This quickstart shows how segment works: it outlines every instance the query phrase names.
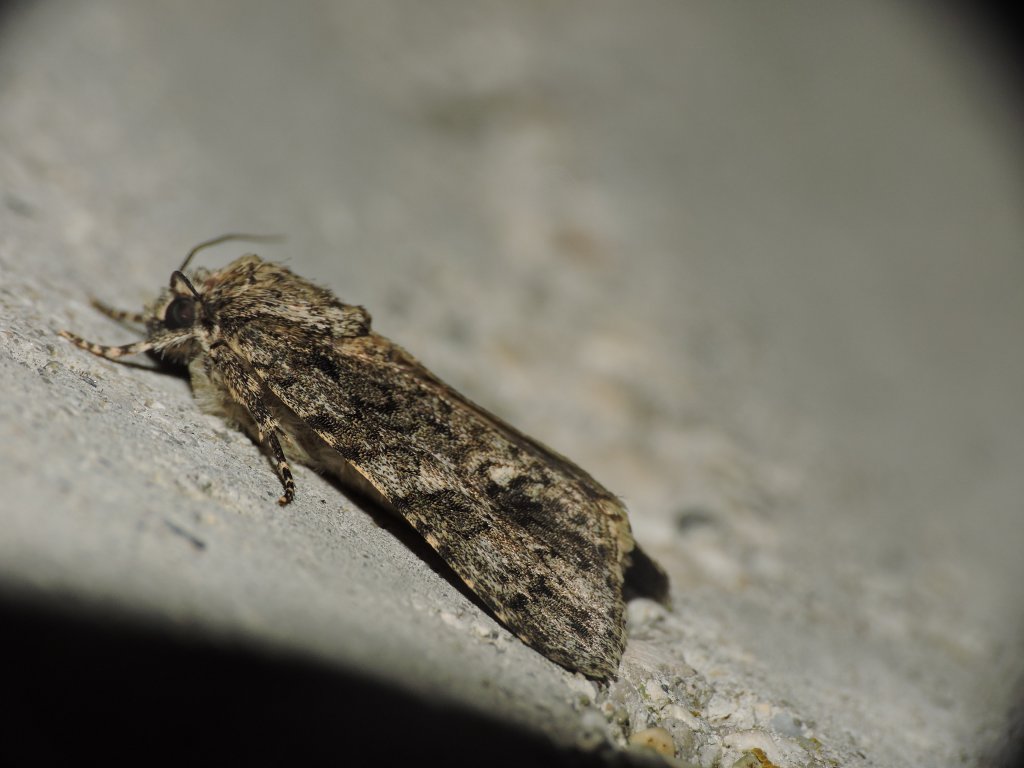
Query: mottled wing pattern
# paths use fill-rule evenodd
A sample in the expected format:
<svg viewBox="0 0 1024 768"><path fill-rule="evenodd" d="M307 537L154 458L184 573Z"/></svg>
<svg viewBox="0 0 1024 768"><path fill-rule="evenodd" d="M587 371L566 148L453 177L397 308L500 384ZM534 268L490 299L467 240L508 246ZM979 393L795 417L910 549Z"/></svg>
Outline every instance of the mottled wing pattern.
<svg viewBox="0 0 1024 768"><path fill-rule="evenodd" d="M112 360L147 350L188 365L199 402L250 430L273 459L284 490L280 503L290 502L295 488L285 452L345 475L354 470L402 515L511 630L541 653L571 669L605 680L615 674L624 645L624 577L658 599L667 599L667 578L662 570L634 546L625 510L619 501L576 465L481 409L444 384L398 346L370 331L370 314L278 265L249 254L216 271L173 272L169 285L142 315L106 310L111 317L146 321L147 339L119 347L102 346L63 332L76 345ZM192 249L182 269L199 248L244 236L224 235Z"/></svg>
<svg viewBox="0 0 1024 768"><path fill-rule="evenodd" d="M333 338L326 347L317 349L269 348L269 359L252 361L256 372L279 399L370 482L423 537L502 621L524 640L558 662L592 676L606 678L614 674L624 646L622 585L624 564L633 545L626 514L621 503L580 468L512 428L447 387L398 346L373 332L362 336ZM331 390L331 399L305 396L310 390ZM260 329L262 339L284 338L269 328Z"/></svg>

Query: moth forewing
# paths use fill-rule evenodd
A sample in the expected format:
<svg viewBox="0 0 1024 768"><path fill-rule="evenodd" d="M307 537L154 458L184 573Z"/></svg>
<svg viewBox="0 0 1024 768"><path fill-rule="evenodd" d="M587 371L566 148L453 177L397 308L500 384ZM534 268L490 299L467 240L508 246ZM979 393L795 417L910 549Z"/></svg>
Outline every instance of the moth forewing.
<svg viewBox="0 0 1024 768"><path fill-rule="evenodd" d="M174 272L169 287L146 311L147 340L123 347L103 347L64 332L65 336L87 351L114 359L150 349L187 365L201 407L225 416L250 432L271 457L284 491L279 503L291 502L296 488L285 454L340 475L361 477L386 505L405 518L497 616L526 643L563 666L601 680L614 676L625 644L623 582L634 545L624 505L577 465L518 431L447 386L399 346L370 330L370 314L278 265L248 254L217 271Z"/></svg>

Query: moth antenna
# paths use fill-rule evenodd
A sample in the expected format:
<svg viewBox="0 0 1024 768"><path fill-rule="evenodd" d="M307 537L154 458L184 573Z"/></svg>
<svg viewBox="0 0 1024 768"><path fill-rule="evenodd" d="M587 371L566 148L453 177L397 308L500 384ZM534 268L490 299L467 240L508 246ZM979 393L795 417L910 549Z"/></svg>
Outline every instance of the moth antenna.
<svg viewBox="0 0 1024 768"><path fill-rule="evenodd" d="M184 281L184 283L196 299L202 303L203 303L203 298L185 274L180 270L175 270L171 276L171 282L172 288L176 280Z"/></svg>
<svg viewBox="0 0 1024 768"><path fill-rule="evenodd" d="M178 271L183 272L196 253L206 248L230 241L261 242L280 242L284 240L284 236L279 234L272 234L266 235L239 233L229 233L201 242L190 250ZM192 288L190 282L188 287ZM194 288L191 289L195 292Z"/></svg>

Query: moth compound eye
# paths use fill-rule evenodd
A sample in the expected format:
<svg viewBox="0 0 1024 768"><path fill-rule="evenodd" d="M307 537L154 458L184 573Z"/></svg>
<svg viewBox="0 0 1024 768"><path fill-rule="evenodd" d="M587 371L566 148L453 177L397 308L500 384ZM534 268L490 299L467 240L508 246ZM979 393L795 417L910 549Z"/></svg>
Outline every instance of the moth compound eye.
<svg viewBox="0 0 1024 768"><path fill-rule="evenodd" d="M164 324L168 329L175 330L191 326L195 320L195 299L191 297L178 296L170 303L165 311L164 320Z"/></svg>

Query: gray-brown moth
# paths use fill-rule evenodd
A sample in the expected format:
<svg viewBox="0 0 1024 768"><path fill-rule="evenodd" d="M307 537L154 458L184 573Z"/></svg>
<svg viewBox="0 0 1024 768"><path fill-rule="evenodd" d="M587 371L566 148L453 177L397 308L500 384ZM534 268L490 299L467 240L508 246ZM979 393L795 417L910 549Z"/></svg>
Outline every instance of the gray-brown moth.
<svg viewBox="0 0 1024 768"><path fill-rule="evenodd" d="M147 351L187 366L199 404L245 428L271 457L284 490L279 502L286 505L296 493L288 458L334 473L402 516L496 616L527 644L563 666L602 681L615 675L624 646L624 588L627 574L648 595L664 600L668 592L665 574L635 545L623 503L574 463L512 427L447 386L398 345L372 331L370 314L362 307L349 304L280 265L247 254L219 270L183 271L199 248L247 236L225 235L197 246L171 278L169 286L142 314L97 307L115 319L146 324L146 340L117 347L94 344L66 331L61 334L83 349L111 360Z"/></svg>

